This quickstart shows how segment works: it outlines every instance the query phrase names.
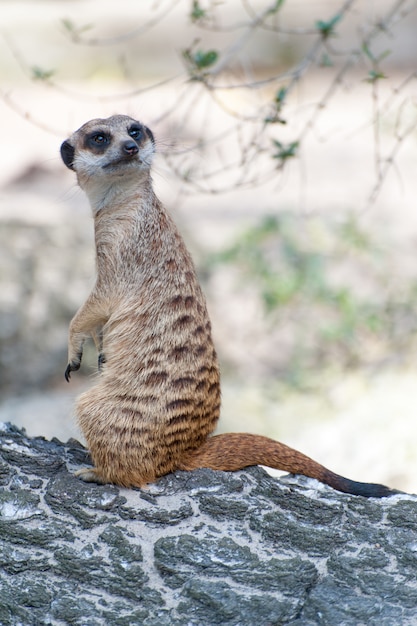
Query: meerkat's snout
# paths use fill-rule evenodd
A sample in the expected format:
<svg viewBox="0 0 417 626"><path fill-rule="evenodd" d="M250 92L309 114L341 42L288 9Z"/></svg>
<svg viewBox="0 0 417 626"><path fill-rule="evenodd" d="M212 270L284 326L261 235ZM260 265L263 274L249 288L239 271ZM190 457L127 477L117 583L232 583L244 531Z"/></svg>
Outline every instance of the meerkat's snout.
<svg viewBox="0 0 417 626"><path fill-rule="evenodd" d="M137 144L132 141L125 141L122 147L122 149L127 155L132 156L133 156L137 154L139 150Z"/></svg>
<svg viewBox="0 0 417 626"><path fill-rule="evenodd" d="M120 142L115 142L116 145L111 150L111 156L109 160L104 162L101 167L105 170L123 165L133 161L137 161L141 162L138 144L133 140L123 140Z"/></svg>
<svg viewBox="0 0 417 626"><path fill-rule="evenodd" d="M120 166L128 164L134 161L141 163L142 161L139 154L139 147L137 143L130 139L129 139L118 142L116 141L114 146L110 146L108 151L109 159L104 161L101 166L103 170L116 169Z"/></svg>

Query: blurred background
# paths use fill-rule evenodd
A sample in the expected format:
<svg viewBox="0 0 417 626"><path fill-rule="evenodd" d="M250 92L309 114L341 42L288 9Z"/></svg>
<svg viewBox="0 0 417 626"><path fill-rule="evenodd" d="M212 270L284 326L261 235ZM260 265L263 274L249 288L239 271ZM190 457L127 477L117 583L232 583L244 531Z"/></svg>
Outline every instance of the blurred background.
<svg viewBox="0 0 417 626"><path fill-rule="evenodd" d="M156 191L177 222L193 254L207 298L223 373L223 409L220 429L256 432L286 441L337 472L359 480L383 482L403 490L417 491L417 341L417 206L416 145L417 2L408 0L197 0L119 0L0 0L0 419L25 427L30 435L81 439L73 414L74 397L88 385L97 359L90 345L80 372L65 383L67 325L86 297L94 281L93 226L87 201L59 157L59 144L86 120L123 112L141 120L154 131L158 152L153 172Z"/></svg>

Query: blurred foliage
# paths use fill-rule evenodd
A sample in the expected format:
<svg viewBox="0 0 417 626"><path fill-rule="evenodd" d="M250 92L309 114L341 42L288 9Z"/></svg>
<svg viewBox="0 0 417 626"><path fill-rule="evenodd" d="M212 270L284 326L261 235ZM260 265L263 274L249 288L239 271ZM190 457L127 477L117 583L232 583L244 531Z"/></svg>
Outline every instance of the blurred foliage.
<svg viewBox="0 0 417 626"><path fill-rule="evenodd" d="M406 280L398 259L373 232L367 232L352 214L341 220L333 220L319 216L299 217L290 212L268 216L242 234L228 247L210 258L210 267L228 266L235 269L240 286L251 286L254 294L261 302L271 337L271 351L275 348L272 334L276 334L276 346L280 345L280 335L285 334L287 340L283 343L288 351L284 375L293 380L303 378L306 370L317 367L347 367L377 364L400 351L404 354L411 348L416 335L417 280L413 277Z"/></svg>

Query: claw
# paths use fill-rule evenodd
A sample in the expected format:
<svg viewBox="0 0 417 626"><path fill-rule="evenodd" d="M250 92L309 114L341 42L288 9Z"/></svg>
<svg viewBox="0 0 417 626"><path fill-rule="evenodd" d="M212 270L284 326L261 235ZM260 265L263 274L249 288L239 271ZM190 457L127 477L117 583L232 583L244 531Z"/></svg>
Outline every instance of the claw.
<svg viewBox="0 0 417 626"><path fill-rule="evenodd" d="M100 372L102 369L102 365L106 363L106 359L105 355L101 352L98 356L98 371Z"/></svg>
<svg viewBox="0 0 417 626"><path fill-rule="evenodd" d="M64 374L67 382L70 382L71 374L71 372L76 371L80 368L80 360L78 363L74 363L74 362L68 364Z"/></svg>

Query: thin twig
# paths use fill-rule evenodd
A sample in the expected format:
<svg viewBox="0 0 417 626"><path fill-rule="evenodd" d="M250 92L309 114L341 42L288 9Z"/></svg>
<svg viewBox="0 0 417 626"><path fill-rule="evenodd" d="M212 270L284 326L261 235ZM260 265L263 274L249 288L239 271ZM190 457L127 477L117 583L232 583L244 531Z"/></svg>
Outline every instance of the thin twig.
<svg viewBox="0 0 417 626"><path fill-rule="evenodd" d="M95 47L98 46L111 46L125 43L146 33L163 21L173 10L180 1L181 0L170 0L168 8L163 12L152 18L139 27L130 31L114 37L82 37L79 32L69 30L67 27L66 31L73 43L78 44Z"/></svg>

